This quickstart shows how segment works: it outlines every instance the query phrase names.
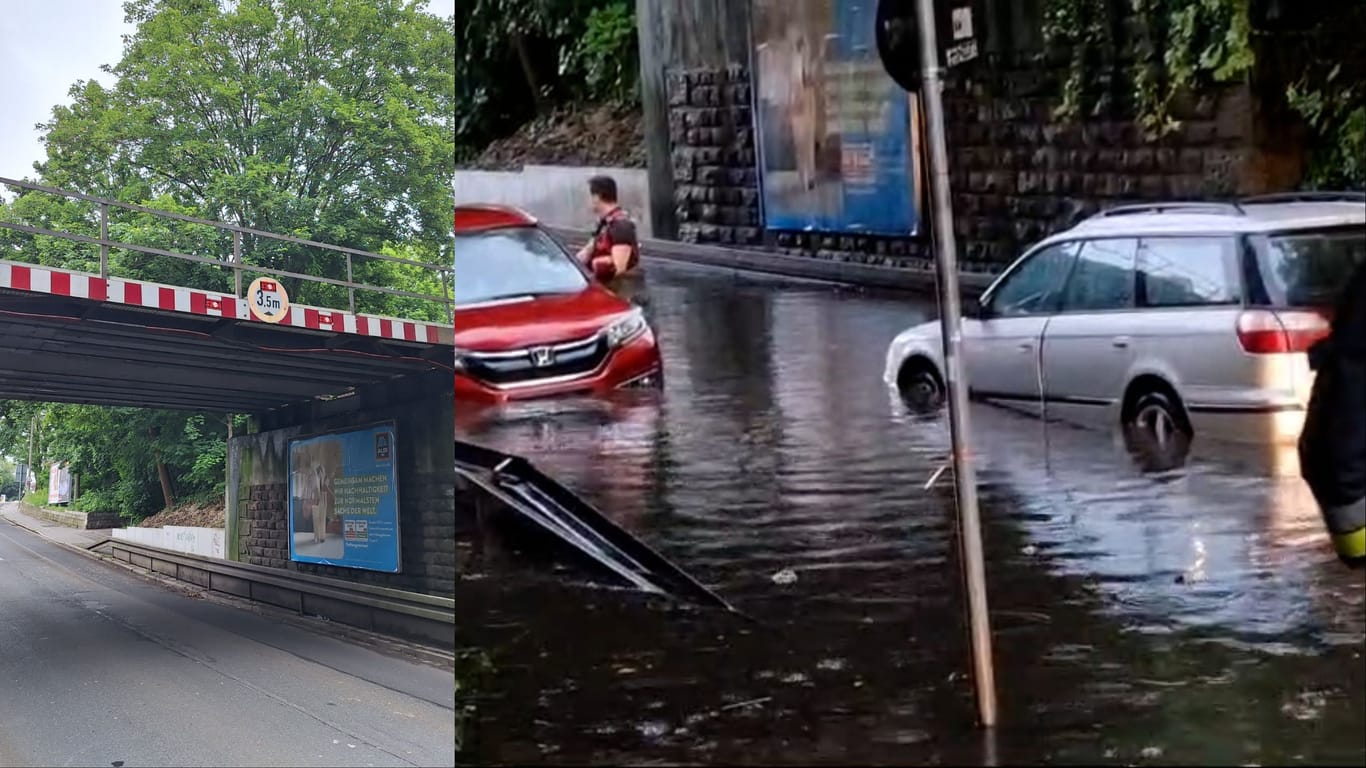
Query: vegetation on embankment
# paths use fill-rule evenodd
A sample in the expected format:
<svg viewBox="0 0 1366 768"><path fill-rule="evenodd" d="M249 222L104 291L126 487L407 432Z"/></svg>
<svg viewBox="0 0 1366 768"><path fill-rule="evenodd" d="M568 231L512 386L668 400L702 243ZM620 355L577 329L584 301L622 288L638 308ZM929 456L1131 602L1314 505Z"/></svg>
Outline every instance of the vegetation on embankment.
<svg viewBox="0 0 1366 768"><path fill-rule="evenodd" d="M225 528L225 511L221 496L215 501L187 501L164 510L144 519L138 523L138 527L157 528L168 526L179 526L213 528Z"/></svg>
<svg viewBox="0 0 1366 768"><path fill-rule="evenodd" d="M608 103L596 105L572 105L533 119L508 136L494 141L462 166L482 170L516 170L528 164L641 168L647 166L641 112L633 105Z"/></svg>
<svg viewBox="0 0 1366 768"><path fill-rule="evenodd" d="M638 56L634 2L624 0L463 0L456 6L455 129L456 153L460 162L483 167L515 167L523 162L598 164L606 156L612 165L643 165L643 152L634 147L623 152L621 137L639 133L639 127L619 115L638 112ZM494 141L510 138L520 150L496 152L492 157L479 158ZM529 138L553 135L557 141L538 146Z"/></svg>
<svg viewBox="0 0 1366 768"><path fill-rule="evenodd" d="M128 20L136 25L110 75L112 86L79 80L41 128L47 153L32 181L157 209L432 263L450 263L450 181L454 172L455 93L453 20L434 17L409 0L195 0L132 0L124 4ZM46 488L49 465L66 461L80 482L79 511L115 511L132 522L184 501L222 502L227 437L246 428L243 417L0 400L0 456L32 457L39 488ZM109 237L119 242L201 256L232 254L232 239L219 230L111 208ZM98 206L25 191L0 204L0 220L91 237L100 236ZM231 293L232 273L216 266L114 249L109 250L112 275ZM0 228L0 257L11 260L98 273L99 248ZM336 279L348 278L346 261L331 254L248 236L242 238L242 262ZM443 294L437 274L414 266L356 259L355 281L431 295ZM434 321L448 320L447 308L415 299L358 291L359 311ZM283 279L294 302L346 308L345 288Z"/></svg>
<svg viewBox="0 0 1366 768"><path fill-rule="evenodd" d="M1311 3L1273 8L1246 0L1136 0L1122 5L1106 0L1045 0L1042 31L1047 43L1047 56L1067 62L1057 115L1067 120L1105 112L1117 103L1131 103L1138 124L1155 140L1175 131L1179 122L1172 116L1174 103L1222 83L1253 81L1266 102L1261 108L1274 110L1280 104L1305 124L1308 155L1307 184L1332 188L1361 188L1366 182L1366 49L1360 42L1366 31L1366 3Z"/></svg>

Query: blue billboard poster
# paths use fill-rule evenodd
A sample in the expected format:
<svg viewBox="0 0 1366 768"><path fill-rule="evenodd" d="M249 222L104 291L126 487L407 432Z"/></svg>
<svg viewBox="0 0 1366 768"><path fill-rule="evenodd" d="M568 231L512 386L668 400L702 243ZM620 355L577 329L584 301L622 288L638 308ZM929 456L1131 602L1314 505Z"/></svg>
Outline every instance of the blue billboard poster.
<svg viewBox="0 0 1366 768"><path fill-rule="evenodd" d="M769 229L898 236L918 235L921 217L920 146L916 100L888 76L876 50L876 0L753 0L754 58L762 199L765 225Z"/></svg>
<svg viewBox="0 0 1366 768"><path fill-rule="evenodd" d="M291 533L290 553L291 561L394 573L400 571L400 538L399 534L395 428L391 422L364 428L292 440L289 453L289 529Z"/></svg>

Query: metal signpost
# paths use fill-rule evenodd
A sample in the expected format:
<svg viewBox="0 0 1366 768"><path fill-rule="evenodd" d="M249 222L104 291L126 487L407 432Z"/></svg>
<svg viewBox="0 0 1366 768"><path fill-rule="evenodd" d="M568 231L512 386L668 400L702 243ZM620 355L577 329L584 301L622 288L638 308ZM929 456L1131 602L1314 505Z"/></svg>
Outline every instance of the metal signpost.
<svg viewBox="0 0 1366 768"><path fill-rule="evenodd" d="M933 239L936 247L938 284L942 306L941 323L953 456L953 464L966 574L975 679L980 719L984 727L994 727L997 720L997 706L975 470L969 448L970 432L966 378L962 362L960 297L942 99L942 72L939 61L934 0L918 0L922 90L927 132ZM955 27L962 30L960 11L955 8ZM966 30L968 39L972 36L969 10ZM965 50L969 47L955 40L954 50Z"/></svg>
<svg viewBox="0 0 1366 768"><path fill-rule="evenodd" d="M975 472L971 454L966 375L963 366L960 298L942 96L943 78L941 54L952 67L975 60L979 54L970 4L961 0L952 3L944 27L953 38L948 49L940 53L935 0L880 0L878 19L879 50L889 75L907 90L919 89L924 111L928 156L931 228L936 254L945 376L952 445L952 457L964 563L975 683L981 725L989 729L997 724L997 705L981 531ZM908 3L915 3L915 14L909 13Z"/></svg>

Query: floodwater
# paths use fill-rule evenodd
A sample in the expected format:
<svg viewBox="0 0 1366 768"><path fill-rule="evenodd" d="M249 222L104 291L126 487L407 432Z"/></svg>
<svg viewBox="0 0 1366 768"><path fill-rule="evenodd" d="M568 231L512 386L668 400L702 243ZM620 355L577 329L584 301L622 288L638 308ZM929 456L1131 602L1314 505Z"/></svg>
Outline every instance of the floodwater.
<svg viewBox="0 0 1366 768"><path fill-rule="evenodd" d="M478 711L462 761L474 763L759 764L1079 763L1124 764L1366 764L1366 582L1333 558L1310 497L1298 479L1293 452L1196 444L1184 468L1145 474L1114 435L1053 424L985 405L973 407L1001 721L994 735L977 731L951 478L924 487L948 456L945 420L908 416L880 382L885 346L899 330L932 316L933 305L651 263L648 290L642 292L666 355L666 389L602 402L569 401L463 416L465 438L527 456L756 620L673 606L626 591L596 588L493 556L472 563L457 587L460 645L486 654L491 668L474 681Z"/></svg>

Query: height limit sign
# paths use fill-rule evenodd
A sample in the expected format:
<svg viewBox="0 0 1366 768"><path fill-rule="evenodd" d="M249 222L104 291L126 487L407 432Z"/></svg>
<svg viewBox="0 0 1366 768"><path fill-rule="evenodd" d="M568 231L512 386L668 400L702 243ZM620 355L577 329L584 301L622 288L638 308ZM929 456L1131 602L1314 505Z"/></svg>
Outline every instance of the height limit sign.
<svg viewBox="0 0 1366 768"><path fill-rule="evenodd" d="M268 323L277 323L281 321L289 310L290 304L288 295L284 287L275 280L266 278L258 278L251 283L248 290L247 303L251 313L257 320Z"/></svg>

